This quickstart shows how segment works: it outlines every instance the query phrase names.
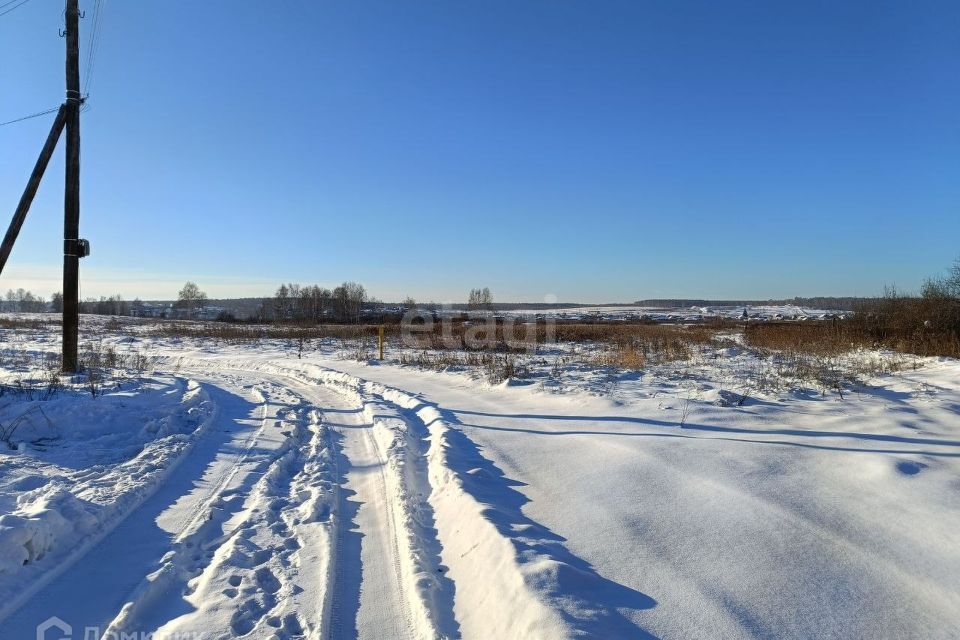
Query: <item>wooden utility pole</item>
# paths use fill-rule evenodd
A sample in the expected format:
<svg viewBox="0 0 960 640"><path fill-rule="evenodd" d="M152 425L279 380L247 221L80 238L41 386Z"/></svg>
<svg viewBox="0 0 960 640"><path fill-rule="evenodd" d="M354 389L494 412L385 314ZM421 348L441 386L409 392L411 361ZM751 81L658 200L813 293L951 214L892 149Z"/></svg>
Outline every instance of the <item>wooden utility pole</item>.
<svg viewBox="0 0 960 640"><path fill-rule="evenodd" d="M66 62L66 102L61 106L0 247L0 273L3 270L39 186L41 179L62 133L66 130L66 146L63 249L64 257L63 279L62 370L71 374L78 370L79 273L79 258L89 255L89 243L79 238L79 164L80 152L79 113L83 101L80 91L79 68L79 19L78 0L66 0L65 20Z"/></svg>
<svg viewBox="0 0 960 640"><path fill-rule="evenodd" d="M80 190L79 170L80 166L80 112L81 100L79 70L79 19L78 0L66 0L66 101L65 106L66 158L64 212L63 314L62 327L62 371L70 373L76 372L78 367L79 278L79 260L81 253L79 238Z"/></svg>

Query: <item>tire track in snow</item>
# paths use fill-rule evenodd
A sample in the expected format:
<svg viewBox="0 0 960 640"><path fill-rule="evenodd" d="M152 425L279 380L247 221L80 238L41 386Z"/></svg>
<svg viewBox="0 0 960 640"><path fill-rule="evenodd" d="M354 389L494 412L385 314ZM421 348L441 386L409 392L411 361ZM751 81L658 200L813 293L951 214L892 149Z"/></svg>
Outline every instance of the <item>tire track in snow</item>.
<svg viewBox="0 0 960 640"><path fill-rule="evenodd" d="M425 597L424 589L436 588L436 575L421 568L424 546L440 547L435 538L423 545L424 527L415 526L416 514L408 511L410 498L401 487L405 481L397 467L396 452L385 449L374 430L383 428L366 419L364 401L357 395L337 385L319 384L295 371L280 371L236 361L197 361L197 369L206 370L207 375L222 376L226 370L236 370L244 381L255 373L257 380L291 391L319 409L332 406L331 413L341 412L348 424L338 425L334 459L345 464L334 472L336 491L329 527L333 541L326 554L327 573L311 591L319 601L316 624L302 623L307 637L362 637L431 638L454 637L460 634L436 632L436 598ZM277 621L277 601L265 596L251 604L224 603L227 608L243 609L242 624L230 627L230 637L245 637L264 627L263 620ZM205 549L214 549L204 566L190 566L188 598L194 593L194 583L207 581L203 574L229 539L206 540L200 544ZM266 591L277 593L285 586L284 581L274 573ZM441 616L456 628L450 594L450 611ZM225 585L223 592L239 588ZM358 598L353 601L354 583ZM342 399L333 403L331 395Z"/></svg>
<svg viewBox="0 0 960 640"><path fill-rule="evenodd" d="M330 629L330 638L374 637L381 638L411 638L413 626L399 569L398 550L391 506L392 500L383 477L383 462L370 432L371 427L359 413L345 414L345 424L341 425L343 457L348 461L343 473L344 492L350 492L350 500L345 495L341 505L345 517L353 511L351 520L342 518L338 532L338 544L342 554L337 559L336 577L333 594L337 616ZM353 582L359 577L359 598L352 599ZM360 545L354 544L350 536L358 536Z"/></svg>
<svg viewBox="0 0 960 640"><path fill-rule="evenodd" d="M241 451L247 451L252 441L250 431L259 432L264 423L249 418L247 412L260 406L264 398L243 391L236 393L227 390L218 382L203 381L203 387L217 408L211 424L177 461L176 469L154 493L117 523L116 527L95 544L84 549L81 557L13 615L5 624L3 636L26 637L27 630L32 635L37 624L55 613L75 627L99 627L102 631L141 595L146 596L144 604L160 589L144 589L147 582L160 583L169 580L172 574L163 570L164 563L170 559L172 548L182 546L173 540L188 538L186 527L193 523L199 531L207 525L196 520L197 505L211 504L216 491L221 493ZM119 613L117 603L126 603ZM231 507L217 511L227 514Z"/></svg>
<svg viewBox="0 0 960 640"><path fill-rule="evenodd" d="M184 520L184 525L180 528L180 532L174 540L180 542L200 525L201 520L206 518L213 510L216 503L221 502L229 496L226 488L236 476L243 464L249 459L250 455L260 436L264 433L267 423L267 406L266 399L261 396L261 403L259 407L260 415L258 419L260 425L258 429L250 434L241 446L242 453L221 475L213 484L207 499L198 501L190 514Z"/></svg>
<svg viewBox="0 0 960 640"><path fill-rule="evenodd" d="M321 639L330 621L324 610L329 600L331 545L336 526L334 520L337 485L336 459L339 454L329 430L304 394L292 392L286 385L265 381L283 390L287 407L276 424L286 439L248 491L235 496L244 503L231 519L203 524L171 554L164 568L171 578L163 581L148 577L145 589L130 601L143 611L119 616L108 632L120 635L126 630L147 629L165 637L203 630L207 638L261 637ZM198 556L182 553L188 549L202 549L204 561ZM158 616L156 611L172 611L174 615ZM339 397L329 391L326 400Z"/></svg>
<svg viewBox="0 0 960 640"><path fill-rule="evenodd" d="M361 564L363 593L359 610L350 612L356 617L357 629L350 629L348 625L334 627L331 637L385 637L446 638L459 637L459 627L453 611L453 583L440 563L440 542L433 524L432 510L426 498L430 492L425 455L418 443L426 430L416 434L403 416L392 409L395 405L359 386L354 388L312 378L297 369L267 369L308 388L315 388L318 383L349 398L362 420L349 419L342 426L344 456L350 465L345 469L347 491L355 490L362 501L355 523L365 537L364 554ZM340 578L333 598L339 598L349 584L345 579L353 569L342 555L337 568ZM384 599L369 595L372 588L388 596ZM394 613L383 618L384 612L373 610L394 607ZM340 536L349 536L348 527L341 526ZM384 566L391 570L391 576L384 575ZM402 627L395 624L400 618L406 623ZM392 588L386 589L383 583L392 583Z"/></svg>
<svg viewBox="0 0 960 640"><path fill-rule="evenodd" d="M213 560L216 549L231 538L236 529L223 533L231 518L240 508L243 498L252 491L249 487L272 470L286 451L285 445L267 453L261 452L255 460L254 450L265 436L267 427L274 419L282 403L272 402L258 388L254 394L258 402L258 427L246 436L238 448L240 452L207 486L196 495L195 504L184 513L169 517L168 526L173 525L176 532L170 548L160 561L158 568L145 576L127 597L125 603L103 633L109 638L111 633L119 636L128 631L143 631L144 626L154 625L168 616L164 611L168 601L191 593L190 580L203 572ZM243 479L233 487L240 473L245 474ZM179 610L175 604L170 606L173 611Z"/></svg>
<svg viewBox="0 0 960 640"><path fill-rule="evenodd" d="M374 436L369 428L361 430L367 445L376 458L376 475L379 492L382 497L386 512L385 522L388 528L388 535L392 552L391 556L394 580L398 596L398 600L405 623L406 637L412 637L410 633L414 626L410 612L400 562L400 554L399 535L395 513L393 496L388 493L384 470L386 463Z"/></svg>
<svg viewBox="0 0 960 640"><path fill-rule="evenodd" d="M656 604L651 598L603 578L587 563L574 555L562 544L565 540L523 514L522 507L526 499L457 425L455 416L417 395L328 368L308 364L303 368L317 379L357 395L366 406L393 408L414 432L429 433L430 447L423 455L427 462L429 501L437 522L437 540L445 545L441 550L457 588L456 622L472 637L572 638L577 637L653 637L625 617L614 602L629 608L648 608Z"/></svg>
<svg viewBox="0 0 960 640"><path fill-rule="evenodd" d="M349 466L341 463L346 461L342 446L344 436L341 429L330 424L337 435L337 454L335 459L337 486L336 509L333 516L335 524L333 552L331 560L331 569L328 573L329 589L329 597L324 599L324 617L328 621L323 638L342 638L351 639L357 637L356 622L356 614L359 604L360 578L359 574L360 558L360 546L359 533L351 531L360 504L348 500L348 495L356 495L345 487L345 468ZM348 558L352 559L358 569L355 575L347 575L346 567ZM349 619L344 618L344 610L348 610ZM350 554L346 553L349 544Z"/></svg>

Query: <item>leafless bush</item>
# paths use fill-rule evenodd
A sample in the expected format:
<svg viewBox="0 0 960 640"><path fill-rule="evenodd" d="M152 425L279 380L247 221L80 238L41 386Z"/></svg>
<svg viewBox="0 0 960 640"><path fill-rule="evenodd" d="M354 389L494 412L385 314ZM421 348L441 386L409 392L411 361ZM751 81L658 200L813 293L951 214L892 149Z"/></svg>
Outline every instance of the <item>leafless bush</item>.
<svg viewBox="0 0 960 640"><path fill-rule="evenodd" d="M456 367L481 367L487 365L493 354L464 351L435 351L425 350L413 352L401 352L398 360L401 365L415 366L421 368L441 371Z"/></svg>
<svg viewBox="0 0 960 640"><path fill-rule="evenodd" d="M43 400L48 400L52 398L65 388L61 378L61 359L59 355L54 353L47 353L47 364L45 374L45 389L43 395Z"/></svg>
<svg viewBox="0 0 960 640"><path fill-rule="evenodd" d="M101 394L104 377L104 351L102 341L97 340L86 343L85 348L80 358L80 362L81 368L85 374L85 379L84 384L94 399ZM113 356L115 359L115 351Z"/></svg>
<svg viewBox="0 0 960 640"><path fill-rule="evenodd" d="M510 354L494 354L486 357L485 369L487 380L492 384L498 384L510 379L521 379L527 376L526 369L517 360L517 356Z"/></svg>
<svg viewBox="0 0 960 640"><path fill-rule="evenodd" d="M53 423L39 405L34 405L5 425L0 422L0 442L4 443L11 449L17 449L13 442L13 437L20 426L26 422L31 414L38 413L42 416L50 428L54 429Z"/></svg>
<svg viewBox="0 0 960 640"><path fill-rule="evenodd" d="M361 362L366 362L374 358L374 345L368 340L360 340L349 343L345 343L347 355L347 358Z"/></svg>
<svg viewBox="0 0 960 640"><path fill-rule="evenodd" d="M147 355L138 351L134 351L129 354L127 363L130 369L132 369L141 375L153 367L153 359Z"/></svg>
<svg viewBox="0 0 960 640"><path fill-rule="evenodd" d="M861 306L849 321L850 326L875 346L883 346L903 352L926 356L942 356L960 358L960 299L948 296L941 290L935 288L927 291L924 297L902 296L891 290L882 298Z"/></svg>
<svg viewBox="0 0 960 640"><path fill-rule="evenodd" d="M681 417L679 422L679 426L682 427L686 424L692 409L692 403L694 399L694 394L699 395L695 385L689 385L681 408Z"/></svg>

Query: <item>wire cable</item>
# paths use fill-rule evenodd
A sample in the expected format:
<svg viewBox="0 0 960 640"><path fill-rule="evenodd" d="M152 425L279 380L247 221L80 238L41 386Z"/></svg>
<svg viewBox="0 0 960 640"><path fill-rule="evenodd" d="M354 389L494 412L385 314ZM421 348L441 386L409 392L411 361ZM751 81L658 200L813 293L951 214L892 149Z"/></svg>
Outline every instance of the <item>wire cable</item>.
<svg viewBox="0 0 960 640"><path fill-rule="evenodd" d="M83 86L88 88L95 56L95 44L100 11L101 7L101 0L95 0L87 46L87 55Z"/></svg>
<svg viewBox="0 0 960 640"><path fill-rule="evenodd" d="M53 113L59 110L60 106L59 104L58 106L47 110L18 118L4 122L0 123L0 126L4 126L30 119Z"/></svg>
<svg viewBox="0 0 960 640"><path fill-rule="evenodd" d="M4 4L0 5L0 16L3 16L11 12L30 1L31 0L10 0ZM2 10L12 4L14 5L8 8L4 10Z"/></svg>
<svg viewBox="0 0 960 640"><path fill-rule="evenodd" d="M87 49L87 61L83 86L89 96L94 71L96 66L97 55L99 48L101 36L103 11L106 4L105 0L95 0L92 22Z"/></svg>

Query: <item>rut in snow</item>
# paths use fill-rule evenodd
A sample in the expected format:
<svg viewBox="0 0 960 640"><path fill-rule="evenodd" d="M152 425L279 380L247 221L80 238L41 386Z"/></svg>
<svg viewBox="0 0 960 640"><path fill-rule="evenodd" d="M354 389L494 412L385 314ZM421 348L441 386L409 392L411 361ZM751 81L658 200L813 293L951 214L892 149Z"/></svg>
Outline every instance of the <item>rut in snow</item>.
<svg viewBox="0 0 960 640"><path fill-rule="evenodd" d="M170 633L200 629L239 637L262 627L278 637L302 636L310 627L303 617L311 608L294 596L307 590L296 585L303 548L312 549L329 537L328 524L335 491L332 447L327 429L318 423L317 413L303 407L285 409L278 420L267 419L248 445L252 450L264 428L278 431L284 442L246 476L255 481L249 490L232 482L250 452L245 452L217 483L209 500L203 502L155 571L145 578L110 625L109 632L150 629ZM222 621L209 613L217 609L233 609L228 621ZM321 548L317 554L320 558L329 558L329 548ZM316 582L321 586L329 582L324 574ZM317 591L311 584L310 596Z"/></svg>

